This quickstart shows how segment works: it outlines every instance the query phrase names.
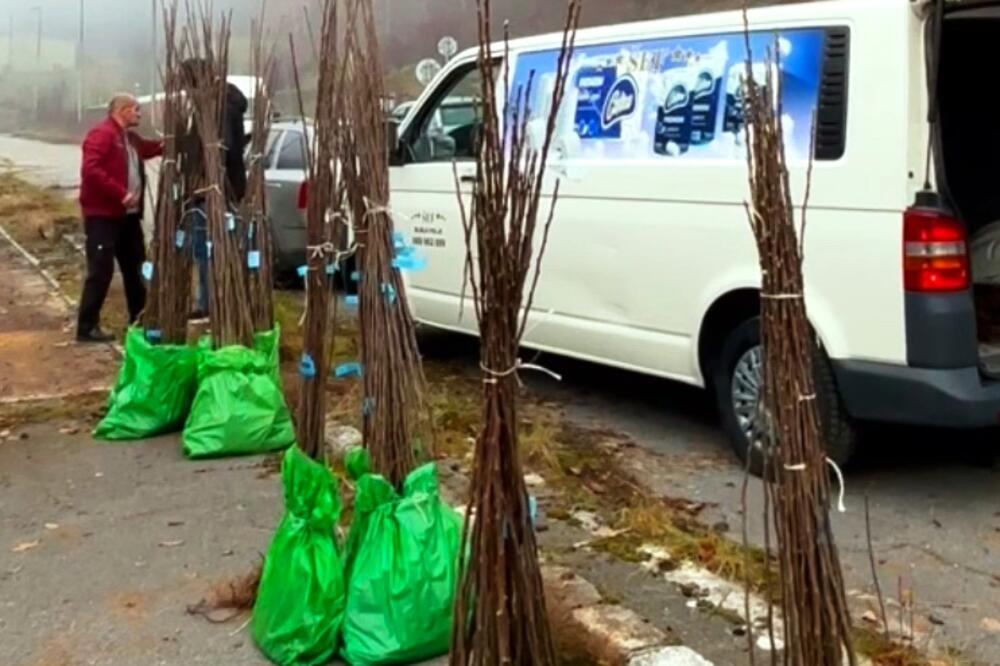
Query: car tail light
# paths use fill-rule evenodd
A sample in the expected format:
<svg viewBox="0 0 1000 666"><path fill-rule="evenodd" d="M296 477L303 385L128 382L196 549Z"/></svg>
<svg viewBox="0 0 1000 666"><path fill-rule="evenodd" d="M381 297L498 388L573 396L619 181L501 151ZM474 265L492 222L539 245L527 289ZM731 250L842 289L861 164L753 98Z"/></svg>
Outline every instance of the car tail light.
<svg viewBox="0 0 1000 666"><path fill-rule="evenodd" d="M306 210L308 203L308 197L309 187L308 180L304 180L300 186L298 194L298 200L297 205L300 210Z"/></svg>
<svg viewBox="0 0 1000 666"><path fill-rule="evenodd" d="M965 228L961 221L938 210L927 208L911 208L904 213L904 283L907 291L922 293L940 293L964 291L970 287L970 265Z"/></svg>

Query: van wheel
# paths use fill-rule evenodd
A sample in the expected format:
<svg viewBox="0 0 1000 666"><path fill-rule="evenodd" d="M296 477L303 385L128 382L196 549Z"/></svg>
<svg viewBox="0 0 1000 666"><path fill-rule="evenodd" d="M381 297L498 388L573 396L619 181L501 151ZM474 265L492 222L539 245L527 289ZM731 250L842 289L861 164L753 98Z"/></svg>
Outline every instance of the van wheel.
<svg viewBox="0 0 1000 666"><path fill-rule="evenodd" d="M755 476L763 476L767 465L767 455L762 435L762 422L765 416L761 414L759 402L762 396L763 368L763 355L760 340L760 318L756 317L743 323L728 336L714 370L713 382L717 401L725 429L736 454L749 469ZM840 466L846 465L852 458L857 444L857 432L841 403L830 363L824 352L816 346L814 357L814 379L823 438L829 458Z"/></svg>

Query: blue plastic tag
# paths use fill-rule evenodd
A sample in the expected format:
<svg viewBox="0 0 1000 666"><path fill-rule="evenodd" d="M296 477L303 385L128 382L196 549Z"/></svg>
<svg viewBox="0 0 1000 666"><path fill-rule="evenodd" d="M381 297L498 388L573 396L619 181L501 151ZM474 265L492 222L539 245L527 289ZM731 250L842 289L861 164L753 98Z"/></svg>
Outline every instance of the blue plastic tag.
<svg viewBox="0 0 1000 666"><path fill-rule="evenodd" d="M306 277L308 271L308 267L307 265L303 265L298 267L297 272L298 276L303 279Z"/></svg>
<svg viewBox="0 0 1000 666"><path fill-rule="evenodd" d="M175 238L175 246L177 249L181 249L184 247L186 236L186 232L182 229L176 231Z"/></svg>
<svg viewBox="0 0 1000 666"><path fill-rule="evenodd" d="M231 232L236 230L236 218L234 214L228 211L225 216L226 221L227 225L227 229Z"/></svg>
<svg viewBox="0 0 1000 666"><path fill-rule="evenodd" d="M172 191L173 198L176 202L180 197L180 190L179 185L175 183L173 186Z"/></svg>
<svg viewBox="0 0 1000 666"><path fill-rule="evenodd" d="M400 250L406 246L405 236L400 232L397 231L393 233L393 242L395 250Z"/></svg>
<svg viewBox="0 0 1000 666"><path fill-rule="evenodd" d="M339 269L338 265L335 263L329 263L326 267L326 274L331 276L337 273Z"/></svg>
<svg viewBox="0 0 1000 666"><path fill-rule="evenodd" d="M423 271L426 267L426 259L420 255L410 254L411 255L399 256L392 260L392 267L402 271L416 272Z"/></svg>
<svg viewBox="0 0 1000 666"><path fill-rule="evenodd" d="M340 365L336 367L334 373L337 379L342 379L352 377L358 377L362 376L362 367L360 363L354 362Z"/></svg>
<svg viewBox="0 0 1000 666"><path fill-rule="evenodd" d="M260 251L255 250L249 251L247 256L248 268L253 270L260 268L261 262Z"/></svg>
<svg viewBox="0 0 1000 666"><path fill-rule="evenodd" d="M374 398L365 398L363 402L362 411L364 416L368 417L372 414L374 410L375 402Z"/></svg>
<svg viewBox="0 0 1000 666"><path fill-rule="evenodd" d="M143 263L141 271L143 276L146 281L151 281L153 277L154 271L154 265L148 261Z"/></svg>
<svg viewBox="0 0 1000 666"><path fill-rule="evenodd" d="M361 272L357 271L353 271L350 277L351 281L356 282L360 282L362 277L362 276Z"/></svg>
<svg viewBox="0 0 1000 666"><path fill-rule="evenodd" d="M162 331L155 329L150 329L146 331L146 337L148 341L153 342L157 342L162 340Z"/></svg>
<svg viewBox="0 0 1000 666"><path fill-rule="evenodd" d="M351 307L353 308L359 306L359 296L355 295L348 295L345 299L345 303L347 307Z"/></svg>
<svg viewBox="0 0 1000 666"><path fill-rule="evenodd" d="M382 288L382 292L389 304L392 305L396 303L397 297L397 293L395 289L391 284L387 283L383 283Z"/></svg>
<svg viewBox="0 0 1000 666"><path fill-rule="evenodd" d="M302 377L307 379L311 379L316 377L317 372L315 363L312 357L307 353L303 353L302 357L301 357L299 370Z"/></svg>
<svg viewBox="0 0 1000 666"><path fill-rule="evenodd" d="M253 240L255 233L256 223L252 223L248 225L248 229L247 234L248 240Z"/></svg>
<svg viewBox="0 0 1000 666"><path fill-rule="evenodd" d="M528 496L529 507L529 511L531 524L534 525L537 523L538 513L538 504L537 499L533 496Z"/></svg>
<svg viewBox="0 0 1000 666"><path fill-rule="evenodd" d="M212 241L206 241L205 246L206 244L206 256L209 258L213 257L212 256L213 245Z"/></svg>

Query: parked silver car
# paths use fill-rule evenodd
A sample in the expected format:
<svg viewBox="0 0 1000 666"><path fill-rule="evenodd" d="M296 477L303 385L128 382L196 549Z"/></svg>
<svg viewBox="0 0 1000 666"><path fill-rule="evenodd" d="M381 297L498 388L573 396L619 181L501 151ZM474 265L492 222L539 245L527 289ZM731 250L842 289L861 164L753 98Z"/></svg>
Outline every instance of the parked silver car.
<svg viewBox="0 0 1000 666"><path fill-rule="evenodd" d="M311 124L298 121L284 121L273 124L269 135L264 159L270 223L274 248L274 271L277 276L293 275L298 267L304 264L307 241L305 211L306 183L306 139L312 136L313 129Z"/></svg>

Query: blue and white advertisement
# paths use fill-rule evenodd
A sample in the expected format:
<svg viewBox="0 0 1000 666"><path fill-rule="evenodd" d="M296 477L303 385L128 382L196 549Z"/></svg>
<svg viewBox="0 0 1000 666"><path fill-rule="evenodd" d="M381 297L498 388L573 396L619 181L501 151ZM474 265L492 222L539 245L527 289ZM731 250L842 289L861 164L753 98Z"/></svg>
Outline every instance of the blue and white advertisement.
<svg viewBox="0 0 1000 666"><path fill-rule="evenodd" d="M743 85L746 78L746 45L743 33L677 38L577 48L572 60L564 105L560 110L554 145L556 159L745 159L745 131L743 105ZM752 33L750 43L754 58L753 77L761 84L765 83L767 52L776 48L781 52L774 78L779 81L789 161L806 160L811 144L812 122L819 94L824 38L823 29ZM540 141L555 79L558 51L522 54L517 61L511 90L525 92L531 83L529 132Z"/></svg>

